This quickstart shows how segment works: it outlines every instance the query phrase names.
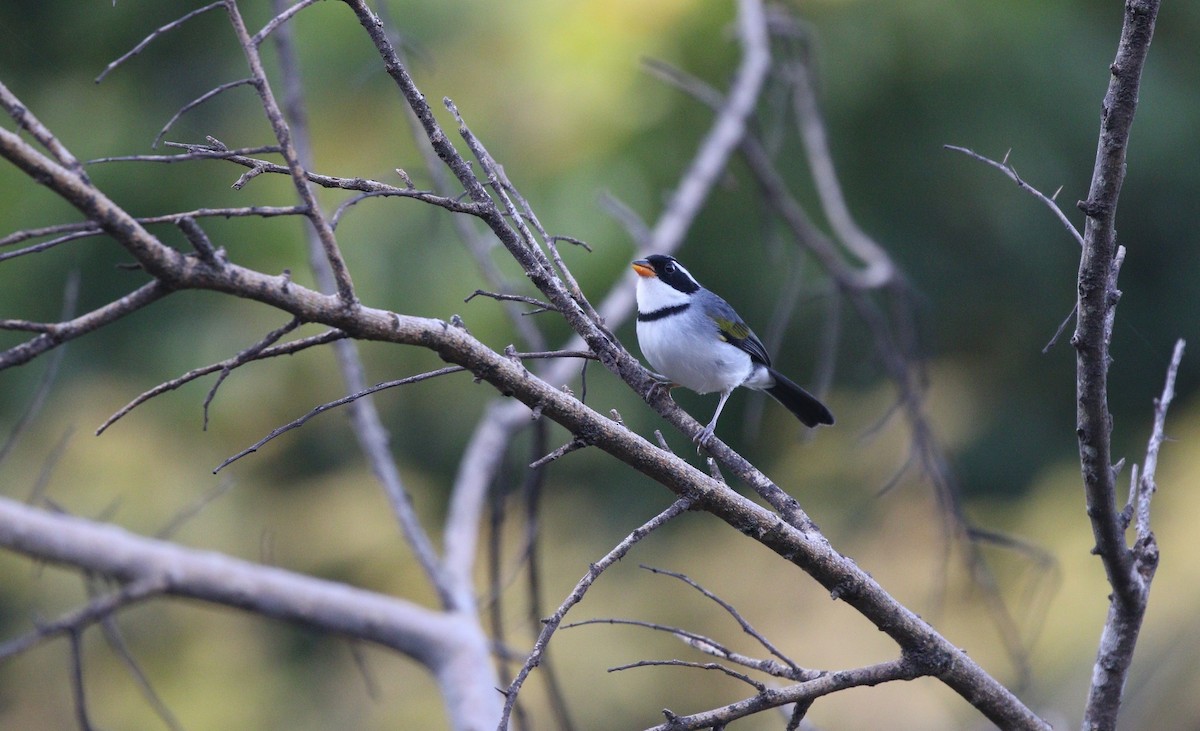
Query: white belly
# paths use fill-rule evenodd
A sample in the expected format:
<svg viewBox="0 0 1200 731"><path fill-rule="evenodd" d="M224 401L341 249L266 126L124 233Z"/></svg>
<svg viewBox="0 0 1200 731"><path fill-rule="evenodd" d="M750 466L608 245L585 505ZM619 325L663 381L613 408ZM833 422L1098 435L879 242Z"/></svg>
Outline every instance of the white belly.
<svg viewBox="0 0 1200 731"><path fill-rule="evenodd" d="M717 339L714 332L686 332L672 317L665 320L637 323L637 332L640 348L652 368L675 383L701 394L730 390L746 381L753 369L750 356L739 348Z"/></svg>

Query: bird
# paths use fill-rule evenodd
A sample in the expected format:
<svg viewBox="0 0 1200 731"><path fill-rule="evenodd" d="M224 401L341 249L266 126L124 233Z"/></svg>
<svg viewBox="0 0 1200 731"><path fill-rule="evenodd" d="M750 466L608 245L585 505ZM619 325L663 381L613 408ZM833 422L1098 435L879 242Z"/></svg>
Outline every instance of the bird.
<svg viewBox="0 0 1200 731"><path fill-rule="evenodd" d="M723 298L701 286L678 260L669 255L655 254L632 262L632 267L638 276L636 289L637 315L636 332L640 349L660 380L671 386L681 386L701 394L720 392L720 398L712 419L693 439L701 447L705 447L714 435L718 419L731 393L739 386L766 392L798 418L807 427L834 424L834 416L820 400L773 368L765 346L738 314Z"/></svg>

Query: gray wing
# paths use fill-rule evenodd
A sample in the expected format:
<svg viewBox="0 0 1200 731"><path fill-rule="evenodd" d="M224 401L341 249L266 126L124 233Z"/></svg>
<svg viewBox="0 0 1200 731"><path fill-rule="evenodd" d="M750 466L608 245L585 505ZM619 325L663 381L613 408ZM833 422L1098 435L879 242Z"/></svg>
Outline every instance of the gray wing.
<svg viewBox="0 0 1200 731"><path fill-rule="evenodd" d="M771 367L771 360L762 342L726 301L711 292L705 292L708 296L706 304L706 314L717 325L719 337L749 354L753 361Z"/></svg>

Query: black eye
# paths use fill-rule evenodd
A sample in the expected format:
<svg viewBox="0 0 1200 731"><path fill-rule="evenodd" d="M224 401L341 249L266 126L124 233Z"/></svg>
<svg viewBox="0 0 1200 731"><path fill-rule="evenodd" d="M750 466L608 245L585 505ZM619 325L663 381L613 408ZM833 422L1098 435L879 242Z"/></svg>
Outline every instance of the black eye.
<svg viewBox="0 0 1200 731"><path fill-rule="evenodd" d="M666 274L673 274L676 270L676 266L673 262L669 262L664 265L664 270Z"/></svg>

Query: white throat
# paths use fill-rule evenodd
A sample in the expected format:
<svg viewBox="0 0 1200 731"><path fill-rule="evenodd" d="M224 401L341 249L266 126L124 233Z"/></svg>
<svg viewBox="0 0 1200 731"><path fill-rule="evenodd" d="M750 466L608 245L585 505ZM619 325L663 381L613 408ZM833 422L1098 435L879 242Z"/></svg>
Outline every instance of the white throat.
<svg viewBox="0 0 1200 731"><path fill-rule="evenodd" d="M689 295L678 290L666 284L656 277L646 277L638 276L636 291L636 299L639 313L647 314L668 307L689 303Z"/></svg>

